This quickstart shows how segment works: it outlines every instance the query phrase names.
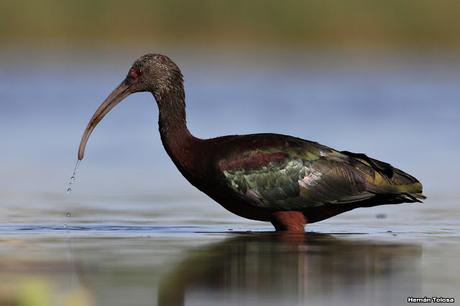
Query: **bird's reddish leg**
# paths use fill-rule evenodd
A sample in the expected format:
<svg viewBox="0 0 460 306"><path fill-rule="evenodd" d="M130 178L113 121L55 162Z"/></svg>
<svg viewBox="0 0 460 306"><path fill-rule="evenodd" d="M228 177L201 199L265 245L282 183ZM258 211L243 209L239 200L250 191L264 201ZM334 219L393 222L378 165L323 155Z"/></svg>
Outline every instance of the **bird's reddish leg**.
<svg viewBox="0 0 460 306"><path fill-rule="evenodd" d="M304 233L304 226L307 222L307 221L303 213L296 211L281 211L273 213L271 222L277 231L283 231L295 233Z"/></svg>

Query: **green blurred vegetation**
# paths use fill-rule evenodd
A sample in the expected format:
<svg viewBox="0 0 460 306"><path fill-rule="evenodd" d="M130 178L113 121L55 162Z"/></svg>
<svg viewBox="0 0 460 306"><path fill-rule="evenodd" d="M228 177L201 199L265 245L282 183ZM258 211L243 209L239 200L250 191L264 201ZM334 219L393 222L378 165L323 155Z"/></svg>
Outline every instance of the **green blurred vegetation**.
<svg viewBox="0 0 460 306"><path fill-rule="evenodd" d="M242 44L309 45L342 47L415 47L456 48L460 46L460 1L436 0L321 0L305 1L287 0L283 1L267 0L212 0L190 1L171 0L167 1L141 0L0 0L0 43L27 43L36 44L53 42L66 44L105 43L115 42L200 44L207 43Z"/></svg>
<svg viewBox="0 0 460 306"><path fill-rule="evenodd" d="M58 282L53 277L41 275L35 275L31 272L22 274L21 273L8 275L0 275L0 306L52 306L56 305L63 306L89 306L94 305L92 297L89 291L82 287L78 286L69 289L67 285ZM10 262L13 267L20 264L25 269L34 267L34 263L20 263L13 261ZM45 266L53 268L53 263L47 266L45 262ZM57 263L55 268L60 268L59 263ZM61 270L56 270L55 273Z"/></svg>

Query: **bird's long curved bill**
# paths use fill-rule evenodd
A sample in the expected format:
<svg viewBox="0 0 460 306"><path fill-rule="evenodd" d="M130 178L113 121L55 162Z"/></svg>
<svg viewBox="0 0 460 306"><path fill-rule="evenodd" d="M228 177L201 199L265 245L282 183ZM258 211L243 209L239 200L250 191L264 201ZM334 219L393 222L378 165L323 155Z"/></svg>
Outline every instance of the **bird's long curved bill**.
<svg viewBox="0 0 460 306"><path fill-rule="evenodd" d="M84 156L85 148L89 138L92 132L97 125L104 117L108 113L119 103L126 97L131 93L130 88L126 81L123 81L104 101L98 108L92 117L87 126L81 139L81 140L78 152L78 160L82 160Z"/></svg>

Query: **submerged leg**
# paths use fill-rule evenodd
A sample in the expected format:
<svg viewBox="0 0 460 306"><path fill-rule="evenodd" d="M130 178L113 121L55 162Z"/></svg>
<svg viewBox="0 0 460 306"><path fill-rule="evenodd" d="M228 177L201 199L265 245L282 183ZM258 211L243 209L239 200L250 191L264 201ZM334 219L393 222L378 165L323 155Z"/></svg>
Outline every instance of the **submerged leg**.
<svg viewBox="0 0 460 306"><path fill-rule="evenodd" d="M280 211L273 213L271 222L277 231L283 231L300 233L304 233L304 226L307 222L306 218L302 212L294 211Z"/></svg>

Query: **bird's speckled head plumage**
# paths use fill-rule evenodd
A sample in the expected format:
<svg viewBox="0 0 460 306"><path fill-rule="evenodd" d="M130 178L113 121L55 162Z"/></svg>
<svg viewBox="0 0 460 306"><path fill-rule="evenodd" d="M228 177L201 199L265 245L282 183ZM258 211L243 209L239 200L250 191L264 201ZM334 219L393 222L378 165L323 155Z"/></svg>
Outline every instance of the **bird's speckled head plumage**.
<svg viewBox="0 0 460 306"><path fill-rule="evenodd" d="M126 80L129 84L132 92L139 92L148 91L153 93L156 97L166 92L173 90L178 89L183 87L183 77L179 68L169 57L159 54L147 54L142 56L134 62L128 73Z"/></svg>

